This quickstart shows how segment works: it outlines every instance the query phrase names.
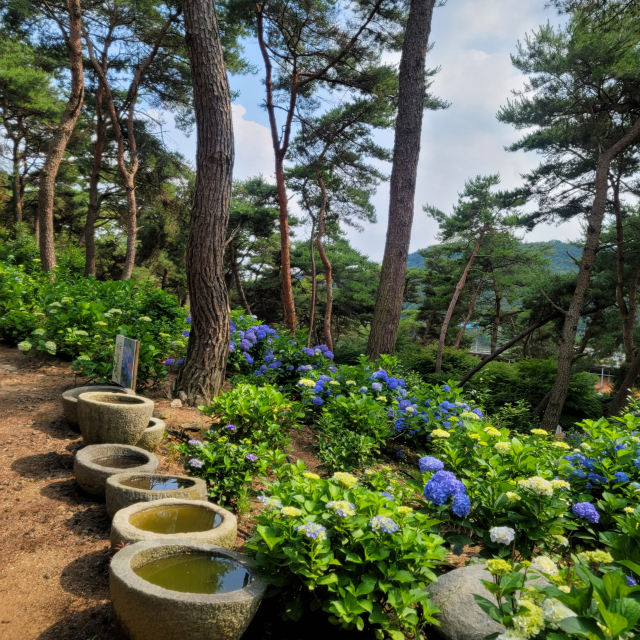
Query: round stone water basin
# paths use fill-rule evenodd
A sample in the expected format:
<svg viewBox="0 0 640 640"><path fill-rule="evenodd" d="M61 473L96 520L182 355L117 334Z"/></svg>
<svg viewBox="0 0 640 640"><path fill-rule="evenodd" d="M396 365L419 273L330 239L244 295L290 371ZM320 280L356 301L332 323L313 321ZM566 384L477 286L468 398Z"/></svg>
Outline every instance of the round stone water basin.
<svg viewBox="0 0 640 640"><path fill-rule="evenodd" d="M106 506L108 515L112 518L120 510L136 503L156 501L168 498L173 498L185 500L207 500L208 492L206 483L201 479L178 475L164 475L149 473L120 473L109 478L106 485Z"/></svg>
<svg viewBox="0 0 640 640"><path fill-rule="evenodd" d="M97 385L93 386L85 386L68 390L62 394L62 401L64 414L70 426L75 430L79 430L78 409L78 398L81 394L91 392L104 392L136 395L132 390L114 386L102 385Z"/></svg>
<svg viewBox="0 0 640 640"><path fill-rule="evenodd" d="M170 498L151 502L137 503L117 512L112 522L111 537L112 548L116 548L124 543L133 543L143 540L158 539L162 540L183 539L230 548L234 547L237 531L237 520L232 513L212 503L204 501L172 499Z"/></svg>
<svg viewBox="0 0 640 640"><path fill-rule="evenodd" d="M152 417L139 439L135 445L148 451L155 451L155 450L163 440L165 432L165 422L157 418Z"/></svg>
<svg viewBox="0 0 640 640"><path fill-rule="evenodd" d="M74 457L74 472L76 479L83 490L93 495L104 495L108 478L122 473L123 469L134 470L138 473L151 473L156 472L159 462L155 455L142 449L130 445L112 444L101 444L88 446L78 451Z"/></svg>
<svg viewBox="0 0 640 640"><path fill-rule="evenodd" d="M81 394L78 399L78 419L82 436L86 444L111 443L134 445L140 440L148 426L153 413L154 405L152 401L140 396L119 393L94 392Z"/></svg>
<svg viewBox="0 0 640 640"><path fill-rule="evenodd" d="M266 588L255 566L244 556L220 547L177 539L169 543L153 540L139 542L121 549L113 558L110 567L110 591L115 619L126 635L132 640L238 640L255 614Z"/></svg>

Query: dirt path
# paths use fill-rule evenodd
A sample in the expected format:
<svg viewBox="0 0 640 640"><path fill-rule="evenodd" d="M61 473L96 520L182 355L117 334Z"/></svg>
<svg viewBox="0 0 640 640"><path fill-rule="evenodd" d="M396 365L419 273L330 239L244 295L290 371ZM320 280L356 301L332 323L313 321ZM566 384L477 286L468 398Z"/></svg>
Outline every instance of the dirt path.
<svg viewBox="0 0 640 640"><path fill-rule="evenodd" d="M63 416L60 399L62 392L85 382L75 376L68 364L55 359L39 362L0 344L0 640L69 640L109 639L114 637L108 597L109 532L110 526L103 504L80 491L72 474L73 453L83 445L79 434L70 430ZM170 409L168 400L155 397L157 413L164 414L169 430L198 429L203 421L197 409ZM160 471L178 470L176 464L166 460L167 446L160 446Z"/></svg>

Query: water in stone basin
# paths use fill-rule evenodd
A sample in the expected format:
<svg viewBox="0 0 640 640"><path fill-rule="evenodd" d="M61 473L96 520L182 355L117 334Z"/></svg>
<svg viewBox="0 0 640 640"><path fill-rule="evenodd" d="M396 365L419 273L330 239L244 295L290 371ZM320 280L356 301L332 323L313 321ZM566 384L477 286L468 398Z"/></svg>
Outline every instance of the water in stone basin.
<svg viewBox="0 0 640 640"><path fill-rule="evenodd" d="M123 455L119 455L115 454L98 458L93 460L95 464L106 467L126 469L141 466L147 463L148 460L138 457Z"/></svg>
<svg viewBox="0 0 640 640"><path fill-rule="evenodd" d="M212 594L220 594L242 589L251 584L251 575L249 571L235 561L206 554L196 553L185 554L168 556L154 560L134 570L137 575L150 583L169 590L189 593Z"/></svg>
<svg viewBox="0 0 640 640"><path fill-rule="evenodd" d="M179 478L169 477L134 477L120 483L131 488L158 491L164 491L184 489L194 486L194 481Z"/></svg>
<svg viewBox="0 0 640 640"><path fill-rule="evenodd" d="M172 534L189 533L209 530L218 526L222 520L221 516L212 510L193 506L179 506L154 509L148 509L133 515L129 519L130 524L139 529L160 534Z"/></svg>

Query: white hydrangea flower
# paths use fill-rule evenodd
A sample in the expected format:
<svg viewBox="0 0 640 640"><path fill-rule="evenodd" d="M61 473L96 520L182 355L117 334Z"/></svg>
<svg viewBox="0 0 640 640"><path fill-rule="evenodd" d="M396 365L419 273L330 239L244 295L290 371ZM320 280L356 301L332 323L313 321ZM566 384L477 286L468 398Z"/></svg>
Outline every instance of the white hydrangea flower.
<svg viewBox="0 0 640 640"><path fill-rule="evenodd" d="M545 556L539 556L534 558L531 565L531 569L551 575L556 575L558 571L556 564L549 557Z"/></svg>
<svg viewBox="0 0 640 640"><path fill-rule="evenodd" d="M553 496L553 485L548 481L538 476L535 476L527 479L518 481L518 486L540 496Z"/></svg>
<svg viewBox="0 0 640 640"><path fill-rule="evenodd" d="M53 341L48 341L46 342L45 343L45 348L50 354L54 355L56 352L57 346L55 342Z"/></svg>
<svg viewBox="0 0 640 640"><path fill-rule="evenodd" d="M507 527L492 527L489 532L491 541L500 544L506 545L510 545L513 541L515 537L515 532L513 528Z"/></svg>
<svg viewBox="0 0 640 640"><path fill-rule="evenodd" d="M33 346L30 342L26 341L21 341L17 346L20 351L25 352L29 352Z"/></svg>
<svg viewBox="0 0 640 640"><path fill-rule="evenodd" d="M576 617L576 614L558 600L554 598L549 598L543 602L542 607L545 623L553 629L559 629L560 627L559 623L566 618L571 617Z"/></svg>

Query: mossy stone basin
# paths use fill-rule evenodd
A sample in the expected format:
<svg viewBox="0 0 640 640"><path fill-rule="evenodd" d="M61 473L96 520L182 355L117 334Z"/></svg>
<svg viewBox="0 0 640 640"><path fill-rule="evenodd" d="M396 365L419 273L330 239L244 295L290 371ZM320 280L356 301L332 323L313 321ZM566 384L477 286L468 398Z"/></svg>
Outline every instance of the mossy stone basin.
<svg viewBox="0 0 640 640"><path fill-rule="evenodd" d="M106 504L107 514L112 518L120 510L137 503L156 501L170 498L186 500L207 500L208 492L206 483L202 479L179 475L170 475L149 473L125 472L120 473L109 477L106 483Z"/></svg>
<svg viewBox="0 0 640 640"><path fill-rule="evenodd" d="M122 631L132 640L239 640L256 613L267 586L260 577L256 567L245 556L217 546L177 539L170 542L151 540L139 542L125 547L114 556L110 565L110 593L115 618Z"/></svg>
<svg viewBox="0 0 640 640"><path fill-rule="evenodd" d="M138 474L153 473L157 470L159 462L154 454L134 446L117 444L101 444L84 447L75 453L74 460L74 474L78 483L83 490L93 495L104 496L107 480L111 476L121 474L126 468Z"/></svg>
<svg viewBox="0 0 640 640"><path fill-rule="evenodd" d="M78 398L82 393L97 392L102 392L119 393L131 395L136 395L131 389L125 389L116 386L100 385L94 386L85 386L72 389L65 391L62 395L62 402L64 415L71 428L77 431L79 430L78 408Z"/></svg>
<svg viewBox="0 0 640 640"><path fill-rule="evenodd" d="M188 539L196 542L215 545L228 548L234 548L237 532L237 521L234 514L212 503L204 501L175 499L171 498L150 502L137 503L118 511L114 516L111 529L111 547L115 548L124 543L129 544L144 540L159 539L169 541L175 539Z"/></svg>
<svg viewBox="0 0 640 640"><path fill-rule="evenodd" d="M81 394L78 399L78 417L81 433L85 442L89 444L112 443L134 445L138 442L149 424L155 404L150 400L140 396L107 392L91 392Z"/></svg>
<svg viewBox="0 0 640 640"><path fill-rule="evenodd" d="M157 418L152 417L139 439L135 444L137 446L151 452L155 451L162 441L165 433L165 422Z"/></svg>

